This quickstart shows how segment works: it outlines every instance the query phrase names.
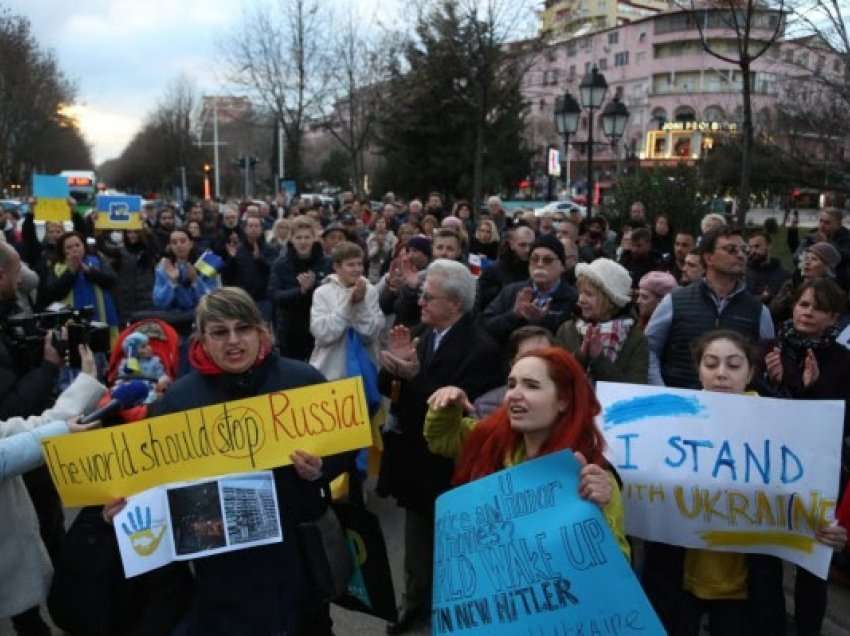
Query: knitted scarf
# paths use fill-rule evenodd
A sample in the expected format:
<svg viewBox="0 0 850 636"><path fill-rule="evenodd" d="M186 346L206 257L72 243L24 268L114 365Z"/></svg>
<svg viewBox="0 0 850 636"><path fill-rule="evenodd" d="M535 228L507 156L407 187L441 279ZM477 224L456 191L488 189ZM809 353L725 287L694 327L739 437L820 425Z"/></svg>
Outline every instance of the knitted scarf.
<svg viewBox="0 0 850 636"><path fill-rule="evenodd" d="M577 330L583 341L587 333L591 329L599 333L602 344L602 354L612 362L616 361L622 347L629 334L631 329L634 324L634 319L630 317L620 317L605 322L595 323L589 323L580 318L576 319L575 324Z"/></svg>
<svg viewBox="0 0 850 636"><path fill-rule="evenodd" d="M816 338L799 333L793 326L793 319L788 319L781 327L778 340L783 351L794 364L802 366L808 349L815 351L829 347L834 343L841 330L838 324L828 327L820 337Z"/></svg>

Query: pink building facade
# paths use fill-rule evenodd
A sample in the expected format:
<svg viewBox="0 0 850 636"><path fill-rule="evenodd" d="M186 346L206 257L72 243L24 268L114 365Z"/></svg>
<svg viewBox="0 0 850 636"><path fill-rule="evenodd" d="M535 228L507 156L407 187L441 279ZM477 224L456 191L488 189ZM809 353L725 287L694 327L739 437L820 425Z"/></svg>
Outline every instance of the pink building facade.
<svg viewBox="0 0 850 636"><path fill-rule="evenodd" d="M522 90L530 105L528 139L544 158L547 146L562 147L562 142L553 125L553 109L556 98L567 91L579 100L579 83L595 64L609 84L605 104L617 95L630 111L628 126L615 154L597 118L594 124L594 160L596 178L603 183L612 178L619 158L647 166L697 161L714 143L739 135L742 121L741 72L737 66L708 54L703 48L698 29L691 14L679 11L659 14L627 24L547 46L534 58L523 79ZM752 106L755 128L770 126L773 109L782 101L809 97L803 87L816 72L846 78L844 63L809 47L785 39L780 38L752 67ZM704 33L712 48L734 59L738 55L734 32L726 27L720 12L704 15ZM584 181L585 171L588 111L584 110L578 131L570 140L570 180ZM782 18L776 11L758 15L754 38L769 41Z"/></svg>

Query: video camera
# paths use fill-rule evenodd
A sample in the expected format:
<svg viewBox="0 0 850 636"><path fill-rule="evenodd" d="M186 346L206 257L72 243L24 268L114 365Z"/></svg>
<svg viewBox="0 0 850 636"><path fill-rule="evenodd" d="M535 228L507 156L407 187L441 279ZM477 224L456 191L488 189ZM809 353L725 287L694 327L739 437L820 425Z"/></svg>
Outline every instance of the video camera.
<svg viewBox="0 0 850 636"><path fill-rule="evenodd" d="M93 306L76 309L60 306L53 310L29 315L19 314L7 317L2 327L7 335L9 344L16 359L28 370L41 364L43 356L44 339L49 330L53 330L53 345L62 356L67 356L69 366L78 369L81 365L79 350L79 344L87 344L94 353L110 353L110 330L107 324L92 320L95 310Z"/></svg>

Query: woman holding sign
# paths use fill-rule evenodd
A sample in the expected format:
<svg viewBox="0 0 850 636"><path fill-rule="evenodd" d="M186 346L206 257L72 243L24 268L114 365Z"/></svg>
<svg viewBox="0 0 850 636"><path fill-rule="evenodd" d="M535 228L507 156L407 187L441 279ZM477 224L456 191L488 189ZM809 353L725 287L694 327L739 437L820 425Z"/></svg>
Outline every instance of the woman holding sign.
<svg viewBox="0 0 850 636"><path fill-rule="evenodd" d="M324 511L322 459L297 450L291 457L293 465L273 469L284 541L194 560L196 592L193 606L178 630L179 634L213 636L252 636L262 634L297 634L300 616L318 601L312 598L302 557L296 547L296 524L315 519ZM196 336L190 348L190 360L193 370L172 385L162 399L151 406L148 415L152 417L324 382L324 376L307 364L278 356L272 349L272 338L256 304L243 289L226 287L211 292L200 299L196 313ZM105 507L104 514L110 521L126 505L122 499Z"/></svg>
<svg viewBox="0 0 850 636"><path fill-rule="evenodd" d="M616 479L602 455L605 443L593 419L601 409L588 380L575 358L560 348L550 347L530 351L520 355L511 367L503 404L480 423L462 416L464 411L472 412L473 407L462 388L448 386L440 389L428 399L429 410L425 420L424 435L431 453L457 458L453 480L457 486L478 479L528 459L565 449L572 449L583 466L580 477L579 495L599 505L624 555L629 558L630 550L624 534L622 501Z"/></svg>
<svg viewBox="0 0 850 636"><path fill-rule="evenodd" d="M730 636L750 634L785 634L784 598L781 589L781 568L778 577L763 556L695 549L686 549L660 543L647 542L643 581L646 592L670 634L674 636L697 636L700 632L703 616L708 613L711 635ZM695 343L693 352L703 390L731 393L746 393L757 365L757 353L748 340L736 331L720 330L708 333ZM846 541L846 529L836 526L827 526L817 533L818 541L839 549ZM817 634L820 630L798 632L802 634Z"/></svg>

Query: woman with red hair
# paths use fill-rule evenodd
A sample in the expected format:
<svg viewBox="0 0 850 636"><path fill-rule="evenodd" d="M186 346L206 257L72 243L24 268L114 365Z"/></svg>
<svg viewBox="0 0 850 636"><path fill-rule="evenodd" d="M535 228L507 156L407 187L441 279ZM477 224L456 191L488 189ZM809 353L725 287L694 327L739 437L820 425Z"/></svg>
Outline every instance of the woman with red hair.
<svg viewBox="0 0 850 636"><path fill-rule="evenodd" d="M582 466L578 495L599 505L624 555L629 559L630 549L624 533L623 506L618 484L603 455L605 441L593 420L601 408L585 373L572 355L560 348L551 347L525 352L514 361L507 383L507 391L501 406L479 423L462 415L473 408L462 389L455 387L442 387L429 398L429 410L425 420L424 435L431 452L451 458L457 458L453 480L456 485L461 485L530 459L565 449L572 449Z"/></svg>

